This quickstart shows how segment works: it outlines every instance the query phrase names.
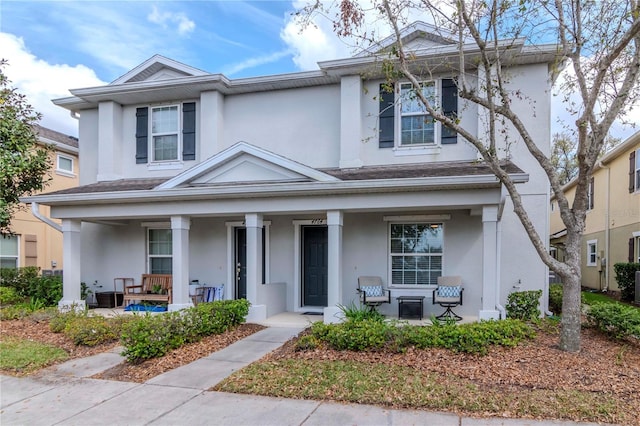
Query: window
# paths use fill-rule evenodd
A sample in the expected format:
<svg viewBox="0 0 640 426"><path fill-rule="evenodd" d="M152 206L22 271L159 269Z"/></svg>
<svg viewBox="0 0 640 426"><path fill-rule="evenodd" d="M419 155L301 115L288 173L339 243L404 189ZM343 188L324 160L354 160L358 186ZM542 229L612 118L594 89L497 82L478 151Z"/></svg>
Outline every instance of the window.
<svg viewBox="0 0 640 426"><path fill-rule="evenodd" d="M172 274L172 233L171 229L148 229L148 267L149 273L156 274Z"/></svg>
<svg viewBox="0 0 640 426"><path fill-rule="evenodd" d="M379 100L379 148L405 148L396 151L396 155L409 155L415 153L424 153L439 145L457 144L457 136L456 132L437 122L427 112L416 93L414 86L410 83L404 82L394 86L385 83L380 85ZM458 111L458 89L455 80L450 78L420 83L420 89L422 93L436 108L440 108L442 113L453 120L457 119Z"/></svg>
<svg viewBox="0 0 640 426"><path fill-rule="evenodd" d="M597 240L591 240L587 241L587 266L596 266L597 264Z"/></svg>
<svg viewBox="0 0 640 426"><path fill-rule="evenodd" d="M442 275L443 251L443 223L409 223L395 224L391 223L390 228L390 244L391 284L401 286L429 285L433 286L437 285L437 278Z"/></svg>
<svg viewBox="0 0 640 426"><path fill-rule="evenodd" d="M18 236L2 236L0 239L0 268L18 268Z"/></svg>
<svg viewBox="0 0 640 426"><path fill-rule="evenodd" d="M399 108L400 112L400 146L435 144L435 122L422 103L416 92L414 86L410 83L402 83L400 86L400 104ZM434 82L421 83L421 92L424 97L429 100L433 100L436 96Z"/></svg>
<svg viewBox="0 0 640 426"><path fill-rule="evenodd" d="M73 162L73 158L58 154L57 157L57 171L72 174L74 173Z"/></svg>
<svg viewBox="0 0 640 426"><path fill-rule="evenodd" d="M170 161L178 159L179 145L179 136L178 138L179 125L178 106L168 106L162 107L152 108L151 130L151 149L152 161Z"/></svg>

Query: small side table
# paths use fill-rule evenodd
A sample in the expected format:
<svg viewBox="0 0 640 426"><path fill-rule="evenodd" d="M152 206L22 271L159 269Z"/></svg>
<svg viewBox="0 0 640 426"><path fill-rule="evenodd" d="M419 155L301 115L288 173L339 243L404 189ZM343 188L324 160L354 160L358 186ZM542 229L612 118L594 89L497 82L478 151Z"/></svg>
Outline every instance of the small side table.
<svg viewBox="0 0 640 426"><path fill-rule="evenodd" d="M396 298L398 301L399 314L398 315L400 319L423 319L423 308L425 296L400 296Z"/></svg>

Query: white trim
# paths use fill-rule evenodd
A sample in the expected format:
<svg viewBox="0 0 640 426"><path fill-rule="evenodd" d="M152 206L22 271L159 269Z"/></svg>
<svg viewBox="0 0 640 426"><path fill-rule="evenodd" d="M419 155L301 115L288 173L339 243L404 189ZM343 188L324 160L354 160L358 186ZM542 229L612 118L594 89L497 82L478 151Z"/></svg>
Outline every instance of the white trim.
<svg viewBox="0 0 640 426"><path fill-rule="evenodd" d="M182 147L182 129L183 125L182 120L182 103L173 104L157 105L149 105L148 130L148 152L149 164L152 165L168 164L175 167L175 163L180 162ZM153 120L154 110L165 109L175 109L176 119L176 126L175 131L153 133ZM176 158L168 160L156 160L154 155L155 151L154 137L172 136L176 135Z"/></svg>
<svg viewBox="0 0 640 426"><path fill-rule="evenodd" d="M172 227L167 228L161 227L163 228L146 228L146 240L145 244L146 256L146 267L145 269L146 273L151 273L151 256L149 248L150 244L150 232L153 230L167 230L171 231L171 255L162 254L164 255L153 255L153 258L164 258L164 259L168 258L173 260L173 243L174 235ZM172 273L175 272L172 266Z"/></svg>
<svg viewBox="0 0 640 426"><path fill-rule="evenodd" d="M171 229L171 222L169 221L163 222L165 221L161 222L141 222L141 227L147 228L162 229Z"/></svg>
<svg viewBox="0 0 640 426"><path fill-rule="evenodd" d="M383 216L383 221L390 222L388 221L397 222L407 222L411 223L416 222L421 222L442 221L451 219L451 214L435 214L433 215L417 215L395 216Z"/></svg>
<svg viewBox="0 0 640 426"><path fill-rule="evenodd" d="M131 79L136 77L150 67L158 63L163 65L168 68L172 68L181 72L195 76L201 76L208 75L208 73L166 57L156 54L144 62L133 69L112 82L110 85L115 85L125 83Z"/></svg>
<svg viewBox="0 0 640 426"><path fill-rule="evenodd" d="M396 142L394 148L394 154L399 155L414 155L430 153L436 154L440 151L434 149L440 146L440 125L424 107L425 111L402 113L402 92L403 86L414 86L411 82L405 81L397 82L396 93L398 100L395 106L395 133L394 138ZM409 144L402 145L402 121L403 117L417 117L427 116L433 120L433 143ZM419 81L421 87L433 87L433 99L438 100L441 96L441 79L435 79L433 80L425 80ZM434 102L439 105L442 102ZM420 106L423 107L419 100L418 100Z"/></svg>
<svg viewBox="0 0 640 426"><path fill-rule="evenodd" d="M147 170L152 171L175 170L184 169L184 163L178 160L178 161L173 160L171 161L154 161L147 163Z"/></svg>
<svg viewBox="0 0 640 426"><path fill-rule="evenodd" d="M293 308L294 312L298 312L315 311L322 312L322 308L314 307L304 307L303 302L302 281L301 277L302 271L302 226L319 226L328 227L326 217L322 218L295 220L291 220L294 227L294 237L293 241L294 253L294 268L293 291L294 295Z"/></svg>
<svg viewBox="0 0 640 426"><path fill-rule="evenodd" d="M632 233L632 237L640 237L640 231L635 231L633 232Z"/></svg>
<svg viewBox="0 0 640 426"><path fill-rule="evenodd" d="M586 266L597 266L598 259L598 241L597 239L595 240L588 240L586 243ZM591 256L590 247L594 246L594 250L593 254L595 257L595 259L592 263L591 258Z"/></svg>

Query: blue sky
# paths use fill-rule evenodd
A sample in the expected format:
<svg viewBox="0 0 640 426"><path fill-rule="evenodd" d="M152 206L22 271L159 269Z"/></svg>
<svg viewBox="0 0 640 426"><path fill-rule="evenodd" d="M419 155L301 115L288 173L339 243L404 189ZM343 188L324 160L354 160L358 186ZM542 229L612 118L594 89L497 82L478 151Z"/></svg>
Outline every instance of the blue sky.
<svg viewBox="0 0 640 426"><path fill-rule="evenodd" d="M317 69L317 61L349 57L354 49L336 37L328 19L315 19L315 25L302 32L292 13L306 4L306 0L284 1L197 0L187 1L154 0L110 1L50 0L46 1L0 0L0 57L10 61L4 71L14 85L43 116L42 125L67 134L77 135L77 123L67 111L52 104L51 99L69 96L69 89L104 85L116 79L155 54L159 54L211 73L222 73L231 79ZM553 101L552 120L572 120L562 109L557 96ZM368 30L374 29L380 37L387 35L375 16L367 16ZM625 139L635 131L629 127L616 126L612 134ZM633 113L640 123L640 108ZM419 15L410 20L426 19Z"/></svg>

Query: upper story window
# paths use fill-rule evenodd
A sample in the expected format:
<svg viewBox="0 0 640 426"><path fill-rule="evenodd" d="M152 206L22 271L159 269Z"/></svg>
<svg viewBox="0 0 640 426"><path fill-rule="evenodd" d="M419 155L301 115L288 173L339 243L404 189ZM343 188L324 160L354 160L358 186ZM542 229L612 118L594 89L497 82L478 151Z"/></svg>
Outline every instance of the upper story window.
<svg viewBox="0 0 640 426"><path fill-rule="evenodd" d="M400 100L399 104L400 114L400 135L399 140L400 146L435 144L435 122L431 115L427 112L417 93L418 89L426 99L433 100L436 94L434 82L428 82L422 83L419 89L414 88L413 84L409 83L404 83L400 84Z"/></svg>
<svg viewBox="0 0 640 426"><path fill-rule="evenodd" d="M443 223L390 223L390 260L391 278L390 283L395 286L437 286L437 278L442 275L443 253Z"/></svg>
<svg viewBox="0 0 640 426"><path fill-rule="evenodd" d="M629 158L630 162L629 171L629 193L640 192L640 149L632 151Z"/></svg>
<svg viewBox="0 0 640 426"><path fill-rule="evenodd" d="M65 156L61 154L57 154L56 171L61 172L64 174L74 174L74 169L73 158Z"/></svg>
<svg viewBox="0 0 640 426"><path fill-rule="evenodd" d="M404 82L396 85L392 88L385 84L380 86L379 143L379 148L397 148L400 153L403 149L411 149L420 148L429 149L439 145L453 144L457 143L457 134L432 118L422 103L413 84ZM430 101L446 115L451 118L457 117L458 101L458 92L454 79L441 79L441 80L422 82L419 89L426 99Z"/></svg>
<svg viewBox="0 0 640 426"><path fill-rule="evenodd" d="M593 210L594 208L594 198L595 192L594 194L595 181L594 177L591 177L591 178L588 185L588 197L587 202L588 200L587 209L589 210Z"/></svg>
<svg viewBox="0 0 640 426"><path fill-rule="evenodd" d="M18 236L0 236L0 268L18 268Z"/></svg>
<svg viewBox="0 0 640 426"><path fill-rule="evenodd" d="M178 106L164 106L162 107L156 107L152 108L151 130L151 139L152 143L150 148L152 161L169 161L178 159L179 147L179 125Z"/></svg>
<svg viewBox="0 0 640 426"><path fill-rule="evenodd" d="M166 163L195 160L196 142L196 102L190 102L177 105L167 105L155 107L141 107L136 109L136 164L157 163Z"/></svg>

